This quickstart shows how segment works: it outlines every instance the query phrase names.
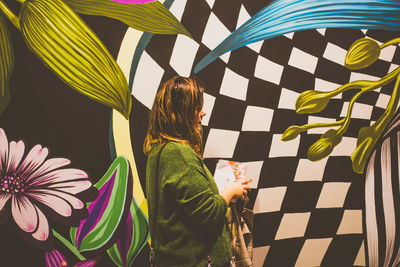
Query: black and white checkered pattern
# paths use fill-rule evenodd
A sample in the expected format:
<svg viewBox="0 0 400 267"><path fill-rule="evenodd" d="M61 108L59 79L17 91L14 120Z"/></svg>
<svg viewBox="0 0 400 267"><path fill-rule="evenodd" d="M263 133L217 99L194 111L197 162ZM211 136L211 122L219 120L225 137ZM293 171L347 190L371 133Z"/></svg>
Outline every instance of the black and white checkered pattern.
<svg viewBox="0 0 400 267"><path fill-rule="evenodd" d="M323 112L310 115L300 115L295 112L294 104L298 95L305 90L331 90L351 81L362 79L377 80L400 65L400 48L393 46L383 50L379 60L368 68L356 72L343 67L345 52L355 40L367 36L382 43L399 36L396 32L371 30L319 29L293 33L249 45L221 56L196 75L206 86L204 109L208 115L203 120L205 131L205 161L212 171L220 157L249 163L249 177L253 178L250 205L255 211L254 240L255 252L255 266L362 266L366 265L363 237L364 177L352 172L350 156L356 146L358 131L361 127L368 126L382 114L391 95L393 84L385 86L377 92L371 92L360 98L354 108L351 124L341 143L335 149L331 156L318 162L312 162L307 159L307 150L326 130L314 129L289 142L279 141L286 127L316 122L335 121L345 116L353 92L347 92L334 98ZM174 1L170 9L193 36L194 40L181 35L175 36L153 36L143 52L133 79L132 92L134 97L133 122L132 128L135 153L140 150L146 125L140 119L147 116L159 84L176 74L186 76L193 75L193 68L206 54L240 25L268 3L264 0L245 0L239 1L217 0ZM144 173L144 160L138 158L139 175Z"/></svg>

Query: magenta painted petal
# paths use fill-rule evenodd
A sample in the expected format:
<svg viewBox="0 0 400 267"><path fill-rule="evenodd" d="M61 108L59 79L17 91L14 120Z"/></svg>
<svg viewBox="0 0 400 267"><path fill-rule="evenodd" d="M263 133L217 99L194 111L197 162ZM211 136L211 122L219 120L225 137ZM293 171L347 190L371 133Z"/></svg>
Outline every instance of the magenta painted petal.
<svg viewBox="0 0 400 267"><path fill-rule="evenodd" d="M46 160L37 170L36 170L31 174L28 176L26 180L30 180L31 179L39 176L43 174L54 170L65 166L70 164L70 160L63 158L54 158Z"/></svg>
<svg viewBox="0 0 400 267"><path fill-rule="evenodd" d="M46 241L49 235L49 225L47 219L40 209L36 207L36 208L38 215L38 227L35 233L32 234L32 236L36 239L40 241Z"/></svg>
<svg viewBox="0 0 400 267"><path fill-rule="evenodd" d="M49 185L48 188L60 190L71 194L76 194L81 192L91 187L93 185L92 184L89 180L85 179L87 180L78 180L60 183L52 184Z"/></svg>
<svg viewBox="0 0 400 267"><path fill-rule="evenodd" d="M94 265L98 262L96 261L98 260L93 259L89 260L81 261L74 265L73 267L91 267L96 266Z"/></svg>
<svg viewBox="0 0 400 267"><path fill-rule="evenodd" d="M26 193L26 195L31 197L38 201L43 203L51 208L59 214L65 217L69 217L72 213L72 209L69 203L65 200L57 196L49 194L40 194L36 192L32 193Z"/></svg>
<svg viewBox="0 0 400 267"><path fill-rule="evenodd" d="M42 176L31 180L31 186L36 186L61 182L72 180L83 179L88 178L88 175L83 171L78 169L74 169L70 168L72 169L62 169L53 171Z"/></svg>
<svg viewBox="0 0 400 267"><path fill-rule="evenodd" d="M153 2L156 0L111 0L118 3L129 4L141 4L146 3Z"/></svg>
<svg viewBox="0 0 400 267"><path fill-rule="evenodd" d="M8 154L8 142L7 137L3 129L1 127L0 129L0 171L2 171L6 169L6 161Z"/></svg>
<svg viewBox="0 0 400 267"><path fill-rule="evenodd" d="M0 211L2 210L4 206L7 202L10 199L11 195L7 193L3 194L5 193L0 193Z"/></svg>
<svg viewBox="0 0 400 267"><path fill-rule="evenodd" d="M15 221L20 228L27 232L32 232L36 229L38 221L38 215L34 206L29 199L24 196L20 196L18 197L14 195L12 198L12 214Z"/></svg>
<svg viewBox="0 0 400 267"><path fill-rule="evenodd" d="M53 250L45 253L46 265L46 267L61 267L68 266L67 260L64 255L59 252L58 250L54 249Z"/></svg>
<svg viewBox="0 0 400 267"><path fill-rule="evenodd" d="M48 154L48 149L46 148L42 148L42 146L40 145L35 145L29 152L21 164L17 171L20 176L27 176L31 173L39 166L43 163L46 158Z"/></svg>
<svg viewBox="0 0 400 267"><path fill-rule="evenodd" d="M22 140L18 142L12 141L9 145L9 155L8 159L7 168L6 172L9 174L14 173L18 166L19 165L24 153L25 149L25 145Z"/></svg>
<svg viewBox="0 0 400 267"><path fill-rule="evenodd" d="M84 203L80 200L74 196L63 192L53 190L45 189L38 189L34 191L28 191L30 192L26 194L36 199L36 198L39 194L39 197L42 196L52 195L63 199L69 203L74 209L81 209L84 207Z"/></svg>

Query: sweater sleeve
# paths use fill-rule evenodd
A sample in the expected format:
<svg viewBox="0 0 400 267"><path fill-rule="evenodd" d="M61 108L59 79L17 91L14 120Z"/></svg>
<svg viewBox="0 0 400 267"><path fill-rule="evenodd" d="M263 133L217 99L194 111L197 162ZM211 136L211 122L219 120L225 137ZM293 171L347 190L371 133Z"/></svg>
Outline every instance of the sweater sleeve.
<svg viewBox="0 0 400 267"><path fill-rule="evenodd" d="M172 179L167 179L174 184L173 185L172 193L178 206L183 212L183 214L193 222L205 227L216 227L223 224L227 210L227 204L224 198L213 190L204 170L198 161L185 158L179 151L175 151L174 160L170 160L168 165L171 168L169 172Z"/></svg>

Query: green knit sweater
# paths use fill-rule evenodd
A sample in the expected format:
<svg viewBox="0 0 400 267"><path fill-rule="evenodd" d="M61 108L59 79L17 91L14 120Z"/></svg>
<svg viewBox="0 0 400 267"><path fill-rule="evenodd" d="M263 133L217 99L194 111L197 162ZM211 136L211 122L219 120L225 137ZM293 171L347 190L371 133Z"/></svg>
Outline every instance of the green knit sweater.
<svg viewBox="0 0 400 267"><path fill-rule="evenodd" d="M151 232L151 236L154 237L153 245L155 250L156 263L160 266L198 266L205 267L206 263L207 252L211 251L212 267L226 266L231 258L230 237L226 227L226 218L227 204L224 198L219 195L217 187L211 174L201 159L189 145L176 142L169 142L161 152L159 167L158 214L156 219L154 217L156 168L159 146L153 147L148 156L146 172L146 192L149 210L150 230L154 221L156 221L155 233Z"/></svg>

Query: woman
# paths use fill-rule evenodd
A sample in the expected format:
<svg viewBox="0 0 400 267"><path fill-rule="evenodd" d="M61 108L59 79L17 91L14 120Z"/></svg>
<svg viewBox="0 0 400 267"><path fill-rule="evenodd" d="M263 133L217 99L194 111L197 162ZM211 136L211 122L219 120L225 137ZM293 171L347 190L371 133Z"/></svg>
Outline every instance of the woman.
<svg viewBox="0 0 400 267"><path fill-rule="evenodd" d="M159 267L166 266L206 266L211 257L212 267L229 266L231 255L230 237L226 227L226 221L225 216L228 205L233 198L243 198L249 189L249 179L241 179L234 182L229 182L223 190L219 192L212 175L202 161L202 130L201 121L205 113L202 109L204 87L196 79L175 76L164 83L156 95L149 119L149 127L144 143L144 151L148 156L146 172L146 192L149 209L150 228L155 257L155 262Z"/></svg>

